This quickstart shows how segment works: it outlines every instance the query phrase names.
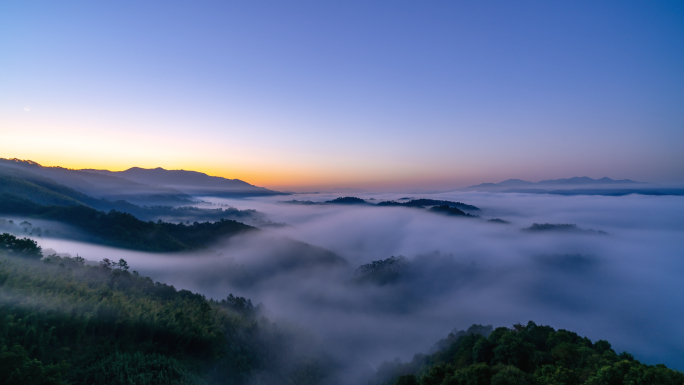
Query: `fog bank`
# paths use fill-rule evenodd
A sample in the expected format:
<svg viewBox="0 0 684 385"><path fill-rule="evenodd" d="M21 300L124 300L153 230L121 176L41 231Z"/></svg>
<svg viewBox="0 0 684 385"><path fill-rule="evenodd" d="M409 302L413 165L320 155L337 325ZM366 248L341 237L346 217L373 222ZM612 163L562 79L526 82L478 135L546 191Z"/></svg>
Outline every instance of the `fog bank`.
<svg viewBox="0 0 684 385"><path fill-rule="evenodd" d="M232 293L263 303L271 317L282 322L293 322L307 328L319 338L330 353L361 375L381 362L398 357L406 361L416 352L424 352L456 327L463 329L474 323L508 326L529 320L571 330L595 340L607 339L618 353L626 349L644 363L662 363L680 370L684 369L684 332L678 324L684 314L684 257L684 198L632 195L619 197L478 193L471 192L414 196L457 201L479 206L481 219L445 216L414 208L331 205L302 206L277 203L282 197L241 200L211 199L217 203L228 203L239 209L255 209L266 214L270 220L290 225L230 239L214 246L214 253L165 255L125 251L48 238L39 240L41 246L80 255L92 260L125 258L141 274L218 299ZM396 280L388 283L354 282L354 271L359 265L401 254L409 263ZM534 223L575 224L580 228L606 231L606 236L583 233L521 231ZM360 197L377 201L404 197L404 195L366 195ZM339 196L314 194L295 199L321 201ZM292 240L303 241L334 252L304 246ZM491 218L501 218L510 224L486 222Z"/></svg>

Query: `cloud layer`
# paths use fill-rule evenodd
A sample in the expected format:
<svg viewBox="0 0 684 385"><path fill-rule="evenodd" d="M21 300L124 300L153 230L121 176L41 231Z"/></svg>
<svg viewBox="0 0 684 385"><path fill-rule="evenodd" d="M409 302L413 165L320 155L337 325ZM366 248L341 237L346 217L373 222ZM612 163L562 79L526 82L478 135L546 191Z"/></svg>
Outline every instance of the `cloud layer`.
<svg viewBox="0 0 684 385"><path fill-rule="evenodd" d="M399 357L407 361L416 352L423 352L455 327L463 329L474 323L508 326L529 320L575 331L592 339L608 339L618 351L627 350L646 363L661 363L682 370L684 334L678 322L684 315L683 303L684 243L684 198L638 196L602 197L480 193L456 193L427 196L431 198L460 201L482 207L481 218L449 217L413 208L327 205L306 206L278 204L278 197L236 201L216 200L243 209L256 209L289 226L231 239L214 247L215 253L184 255L159 255L124 251L46 238L40 243L61 252L78 253L88 259L123 258L144 275L216 298L225 298L230 292L264 304L271 318L308 329L330 353L348 366L348 372L363 375L382 361ZM395 281L383 284L353 282L354 270L363 264L400 255L407 257L408 266ZM534 223L572 223L581 228L607 231L609 236L583 233L521 231ZM312 195L298 198L325 201L332 196ZM365 195L378 200L401 198L393 195ZM483 219L504 218L509 224L491 223ZM294 240L301 240L336 253L306 246Z"/></svg>

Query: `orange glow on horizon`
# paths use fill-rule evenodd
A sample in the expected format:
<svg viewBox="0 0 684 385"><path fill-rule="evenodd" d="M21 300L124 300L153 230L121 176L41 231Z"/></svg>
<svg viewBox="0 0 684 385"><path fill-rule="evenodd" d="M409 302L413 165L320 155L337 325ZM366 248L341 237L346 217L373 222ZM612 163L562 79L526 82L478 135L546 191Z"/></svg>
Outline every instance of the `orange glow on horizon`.
<svg viewBox="0 0 684 385"><path fill-rule="evenodd" d="M396 159L377 157L351 157L344 153L322 156L318 152L306 153L286 148L282 149L266 148L247 142L226 143L208 140L204 137L163 135L157 132L136 132L135 127L125 131L112 127L88 128L84 122L49 124L45 121L30 122L10 119L4 122L16 128L3 134L0 143L0 157L30 160L48 167L63 167L73 169L104 169L112 171L122 171L132 167L153 168L161 167L170 170L190 170L230 179L238 179L254 185L275 190L304 191L313 191L337 188L357 188L380 191L408 189L446 189L466 186L466 179L473 179L475 169L455 171L455 166L436 168L407 159Z"/></svg>
<svg viewBox="0 0 684 385"><path fill-rule="evenodd" d="M334 173L317 169L302 170L284 166L265 168L229 168L214 164L205 164L201 162L183 162L176 159L170 159L166 162L149 161L133 162L127 159L119 161L108 159L85 159L81 157L76 158L67 154L21 156L2 154L0 157L34 161L45 167L61 167L78 170L83 169L100 169L112 171L123 171L133 167L138 167L151 169L159 167L169 170L178 170L195 171L229 179L238 179L256 186L277 190L312 191L320 189L351 188L390 190L405 188L417 188L433 185L453 186L455 181L436 175L397 175L381 177L377 175L369 174L362 175L347 171Z"/></svg>

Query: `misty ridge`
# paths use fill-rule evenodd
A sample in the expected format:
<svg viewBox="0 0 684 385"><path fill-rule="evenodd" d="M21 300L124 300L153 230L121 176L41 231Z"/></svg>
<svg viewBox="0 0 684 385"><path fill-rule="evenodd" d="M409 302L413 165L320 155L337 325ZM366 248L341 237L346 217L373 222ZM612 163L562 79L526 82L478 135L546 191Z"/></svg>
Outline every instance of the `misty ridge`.
<svg viewBox="0 0 684 385"><path fill-rule="evenodd" d="M481 211L478 207L460 202L455 202L442 200L426 199L425 198L419 199L401 198L396 200L373 202L374 198L366 200L356 197L346 196L348 197L339 197L328 201L318 202L308 200L304 201L297 200L281 201L278 203L287 204L293 204L309 206L314 205L371 205L379 207L402 207L422 209L427 209L431 212L446 215L455 216L478 217L462 210L474 212L474 211ZM498 219L502 224L502 220Z"/></svg>
<svg viewBox="0 0 684 385"><path fill-rule="evenodd" d="M522 230L533 232L545 232L549 231L560 232L568 232L590 234L608 235L608 233L602 230L584 229L578 227L574 224L551 224L547 223L543 224L534 223L528 228Z"/></svg>
<svg viewBox="0 0 684 385"><path fill-rule="evenodd" d="M684 195L684 190L681 185L667 185L633 181L628 179L616 180L606 177L595 179L586 176L551 180L545 180L533 182L517 179L510 179L497 183L484 183L461 189L463 191L482 191L512 193L524 193L570 195L588 195L621 196L632 194L653 195L657 196L672 195Z"/></svg>
<svg viewBox="0 0 684 385"><path fill-rule="evenodd" d="M160 362L173 383L257 383L351 384L443 381L470 373L479 364L492 380L509 374L528 384L552 376L547 364L555 370L583 370L596 379L603 364L622 370L656 370L642 365L663 363L681 371L684 335L676 320L681 319L681 259L684 205L681 197L638 195L613 196L509 193L466 191L410 197L397 194L303 194L288 202L277 195L180 197L174 204L153 189L143 196L138 184L119 194L147 201L150 206L92 196L77 183L65 184L22 167L0 167L0 232L5 233L2 268L27 282L40 282L46 274L57 291L68 282L86 282L83 293L50 306L56 295L9 278L1 285L3 315L42 314L48 309L62 315L55 330L80 322L90 335L87 344L113 344L117 351L103 349L96 358L124 370ZM59 368L60 354L17 349L11 357L29 365L33 358L43 363L45 375L87 382L108 371L89 360L77 333L55 342L80 353L73 358L83 370ZM565 341L602 365L579 367L571 356L555 361L549 357L559 338L543 324L576 332ZM445 367L458 354L471 357L476 343L492 348L481 360ZM535 346L518 358L499 355L515 337ZM158 306L145 321L135 321L144 306ZM162 336L170 341L198 341L168 348L156 339ZM538 344L531 336L544 332L549 345ZM459 333L473 324L506 326L508 331L478 326ZM174 331L185 327L198 332L191 338ZM611 340L612 348L596 343L600 340ZM548 357L540 361L529 361L531 356Z"/></svg>
<svg viewBox="0 0 684 385"><path fill-rule="evenodd" d="M119 172L92 169L76 170L59 167L44 167L37 163L29 160L9 159L0 158L0 175L19 174L22 179L37 179L41 177L93 197L113 201L123 200L140 205L146 205L162 203L176 205L180 203L191 203L201 196L244 197L270 195L287 195L282 193L251 185L241 180L213 177L196 171L133 168Z"/></svg>

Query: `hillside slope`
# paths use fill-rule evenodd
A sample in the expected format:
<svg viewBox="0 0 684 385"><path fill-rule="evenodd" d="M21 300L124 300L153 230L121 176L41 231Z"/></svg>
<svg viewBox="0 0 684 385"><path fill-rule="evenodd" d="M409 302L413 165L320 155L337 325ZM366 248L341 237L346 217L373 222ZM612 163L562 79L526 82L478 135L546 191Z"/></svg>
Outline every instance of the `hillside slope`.
<svg viewBox="0 0 684 385"><path fill-rule="evenodd" d="M83 200L79 200L78 194L73 194L74 196L69 196L72 194L64 194L49 187L44 186L39 183L36 183L12 176L0 174L0 193L12 194L24 197L32 201L40 204L55 205L88 205Z"/></svg>
<svg viewBox="0 0 684 385"><path fill-rule="evenodd" d="M76 238L110 246L144 251L167 252L205 248L217 240L257 229L236 221L222 219L216 222L195 223L187 225L182 223L176 224L160 221L156 222L142 221L130 214L112 210L107 213L83 205L73 206L41 205L12 194L2 193L0 197L0 213L47 220L55 221L67 224L81 231L86 239Z"/></svg>
<svg viewBox="0 0 684 385"><path fill-rule="evenodd" d="M437 343L432 355L417 354L409 363L387 362L379 367L376 377L369 385L505 385L509 384L530 385L582 385L621 385L634 384L647 385L684 384L684 373L669 369L662 365L649 366L641 363L628 353L617 354L606 340L592 341L573 332L561 329L556 330L549 326L537 325L531 321L526 325L516 324L511 329L503 327L492 330L491 326L474 325L466 331L452 333L445 339Z"/></svg>
<svg viewBox="0 0 684 385"><path fill-rule="evenodd" d="M104 175L59 167L44 167L35 162L25 160L0 158L0 167L6 170L11 168L17 172L24 172L50 179L54 182L65 186L78 192L97 198L102 198L114 201L119 200L125 200L132 203L141 204L186 203L191 201L192 197L172 188L161 186L152 186L131 181L127 179L111 175ZM3 173L8 174L10 170Z"/></svg>
<svg viewBox="0 0 684 385"><path fill-rule="evenodd" d="M0 246L0 362L0 383L8 385L40 384L45 385L85 384L94 385L130 384L147 385L246 384L256 379L267 384L322 384L331 364L319 353L306 350L299 339L263 318L249 300L231 295L220 301L208 300L204 296L170 286L129 271L126 261L113 262L105 259L97 266L90 266L81 258L63 258L53 255L41 261L28 257L8 257Z"/></svg>
<svg viewBox="0 0 684 385"><path fill-rule="evenodd" d="M115 172L104 170L85 169L81 171L102 175L119 177L127 179L135 182L158 186L163 186L175 189L191 195L200 196L230 196L235 197L250 196L281 195L282 193L264 188L255 186L238 179L228 179L220 177L212 176L200 172L183 170L168 170L161 168L149 169L134 167L124 171Z"/></svg>

